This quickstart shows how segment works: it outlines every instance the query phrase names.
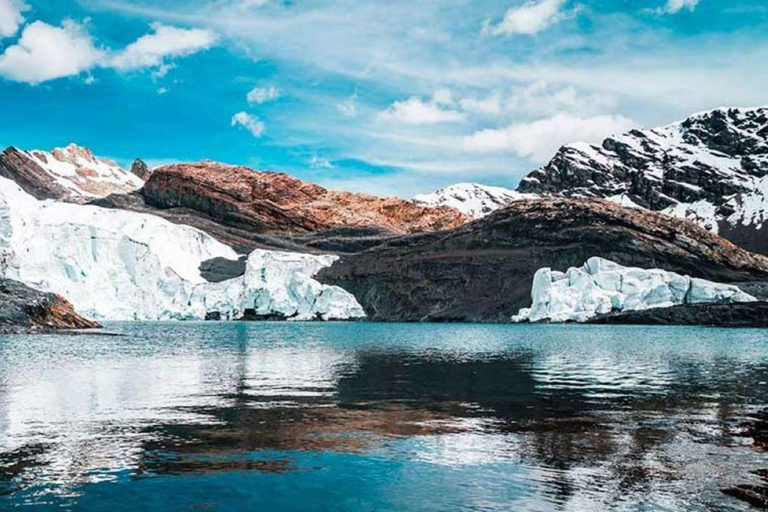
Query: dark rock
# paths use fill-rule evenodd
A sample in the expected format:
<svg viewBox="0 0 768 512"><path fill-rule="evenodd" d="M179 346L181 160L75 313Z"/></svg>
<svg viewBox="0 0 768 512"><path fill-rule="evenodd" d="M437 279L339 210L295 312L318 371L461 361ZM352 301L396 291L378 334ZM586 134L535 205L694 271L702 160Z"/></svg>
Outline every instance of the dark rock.
<svg viewBox="0 0 768 512"><path fill-rule="evenodd" d="M234 261L223 258L215 258L202 262L200 266L200 273L203 278L210 282L220 282L239 277L245 274L247 260L247 256L242 256L236 261Z"/></svg>
<svg viewBox="0 0 768 512"><path fill-rule="evenodd" d="M97 323L86 319L77 314L71 304L63 298L55 294L39 292L16 281L0 278L0 333L6 334L11 333L44 332L65 329L88 329L101 327Z"/></svg>
<svg viewBox="0 0 768 512"><path fill-rule="evenodd" d="M718 327L768 327L768 302L756 302L752 303L722 304L687 304L664 308L657 308L644 310L612 313L595 317L587 323L606 324L666 325L702 325Z"/></svg>
<svg viewBox="0 0 768 512"><path fill-rule="evenodd" d="M130 171L135 175L141 179L145 181L149 178L151 171L147 165L143 160L137 158L133 161Z"/></svg>
<svg viewBox="0 0 768 512"><path fill-rule="evenodd" d="M522 308L529 306L533 274L543 266L561 270L581 265L592 256L600 256L626 266L663 269L719 282L768 281L768 259L745 251L692 223L645 210L625 208L604 200L552 198L517 202L485 218L453 230L434 233L396 237L362 253L344 256L330 268L322 270L317 277L321 282L338 285L355 295L372 321L507 321Z"/></svg>

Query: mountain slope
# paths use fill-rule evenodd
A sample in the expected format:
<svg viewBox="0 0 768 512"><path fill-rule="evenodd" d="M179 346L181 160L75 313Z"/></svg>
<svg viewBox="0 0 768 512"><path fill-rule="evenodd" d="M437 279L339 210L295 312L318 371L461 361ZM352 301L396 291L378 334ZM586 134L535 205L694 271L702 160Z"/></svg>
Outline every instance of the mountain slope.
<svg viewBox="0 0 768 512"><path fill-rule="evenodd" d="M563 271L570 267L579 266L593 256L605 258L626 266L663 269L717 282L759 281L768 279L768 259L748 252L694 224L646 210L625 208L608 201L589 199L546 198L538 200L519 201L482 219L450 231L399 237L362 253L344 256L332 266L321 271L317 278L322 282L339 285L354 294L372 320L439 321L507 321L522 308L530 306L533 276L540 268L547 267Z"/></svg>
<svg viewBox="0 0 768 512"><path fill-rule="evenodd" d="M768 203L765 196L768 186L768 108L739 109L731 108L697 114L677 123L651 130L634 130L622 135L605 139L601 145L578 143L563 146L547 165L532 172L521 181L518 191L524 193L620 199L628 203L692 220L750 250L768 254L768 242L762 228L768 214Z"/></svg>
<svg viewBox="0 0 768 512"><path fill-rule="evenodd" d="M57 148L49 152L37 150L27 151L9 147L0 154L0 176L13 180L28 193L39 199L52 199L70 202L84 202L115 193L127 193L138 189L145 183L138 176L121 168L114 162L96 157L89 149L71 144L65 148Z"/></svg>

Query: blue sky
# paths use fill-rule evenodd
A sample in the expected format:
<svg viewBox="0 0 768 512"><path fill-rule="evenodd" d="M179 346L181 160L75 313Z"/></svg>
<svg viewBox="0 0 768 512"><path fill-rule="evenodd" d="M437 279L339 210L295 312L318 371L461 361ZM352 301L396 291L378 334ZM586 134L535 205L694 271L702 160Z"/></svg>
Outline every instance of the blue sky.
<svg viewBox="0 0 768 512"><path fill-rule="evenodd" d="M74 142L126 164L136 156L153 163L208 159L286 172L335 188L408 196L462 180L513 187L525 173L546 161L561 143L578 140L597 141L615 131L670 123L693 112L723 106L768 105L768 2L753 0L391 0L385 1L311 0L0 0L0 144L46 149Z"/></svg>

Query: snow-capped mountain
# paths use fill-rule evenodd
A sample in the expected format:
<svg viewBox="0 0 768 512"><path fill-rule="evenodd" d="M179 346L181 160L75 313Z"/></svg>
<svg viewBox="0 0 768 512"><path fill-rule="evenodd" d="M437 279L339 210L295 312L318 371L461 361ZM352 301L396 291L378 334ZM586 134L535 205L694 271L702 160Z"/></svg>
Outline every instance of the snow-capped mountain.
<svg viewBox="0 0 768 512"><path fill-rule="evenodd" d="M525 194L505 188L489 186L472 183L459 183L438 190L429 194L416 195L413 199L416 203L426 206L447 206L452 207L475 219L480 218L514 201L539 197L534 194Z"/></svg>
<svg viewBox="0 0 768 512"><path fill-rule="evenodd" d="M243 275L219 282L209 282L201 274L200 267L203 262L216 259L236 262L240 256L233 250L197 228L173 223L153 215L34 198L9 179L0 178L0 277L19 281L37 290L56 293L68 299L79 313L94 319L119 320L203 319L210 316L229 319L250 315L298 319L345 319L366 316L355 298L339 287L324 285L312 278L320 269L330 266L338 257L331 255L313 255L256 250L248 258Z"/></svg>
<svg viewBox="0 0 768 512"><path fill-rule="evenodd" d="M113 161L96 157L89 149L71 144L64 148L56 148L49 152L38 150L25 151L12 147L7 148L0 156L0 176L14 180L28 193L39 199L53 199L72 202L84 202L97 198L105 197L110 194L131 192L142 187L144 182L139 176L122 168Z"/></svg>
<svg viewBox="0 0 768 512"><path fill-rule="evenodd" d="M761 231L768 214L768 107L750 109L724 108L694 115L682 121L663 127L646 130L633 130L622 135L605 139L601 145L578 143L564 145L547 165L532 172L521 181L518 191L524 193L610 198L621 203L657 210L694 221L748 249L768 254L768 238Z"/></svg>

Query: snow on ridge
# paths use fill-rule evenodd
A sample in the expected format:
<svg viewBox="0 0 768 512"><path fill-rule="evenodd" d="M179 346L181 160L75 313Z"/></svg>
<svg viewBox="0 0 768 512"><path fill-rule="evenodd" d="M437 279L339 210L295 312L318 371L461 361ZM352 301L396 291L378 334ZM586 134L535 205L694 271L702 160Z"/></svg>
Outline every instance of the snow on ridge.
<svg viewBox="0 0 768 512"><path fill-rule="evenodd" d="M515 201L539 197L533 194L525 194L509 189L472 183L458 183L440 189L432 193L417 195L413 199L416 203L426 206L447 206L452 207L476 219L484 216Z"/></svg>
<svg viewBox="0 0 768 512"><path fill-rule="evenodd" d="M332 264L337 256L319 256L258 250L249 255L244 276L217 283L209 283L199 273L201 262L214 258L237 260L235 251L194 227L175 224L153 215L52 201L39 201L25 192L13 181L0 177L0 276L20 281L39 290L60 294L69 300L80 314L99 320L142 320L203 319L213 311L226 320L240 318L250 309L257 315L275 315L296 320L362 318L365 313L353 296L339 287L323 285L312 278L319 270Z"/></svg>
<svg viewBox="0 0 768 512"><path fill-rule="evenodd" d="M88 149L74 144L70 144L64 148L56 148L49 152L40 150L23 151L23 153L74 196L86 198L97 198L118 192L127 193L141 188L145 182L129 171L121 168L118 164L113 161L97 157Z"/></svg>
<svg viewBox="0 0 768 512"><path fill-rule="evenodd" d="M683 304L754 302L755 298L732 285L716 283L659 269L643 269L623 266L609 260L593 256L581 268L571 267L565 273L546 268L538 270L533 279L531 308L521 309L518 314L512 317L512 322L538 322L542 321L559 322L582 322L601 314L606 314L615 311L631 311L668 307Z"/></svg>

